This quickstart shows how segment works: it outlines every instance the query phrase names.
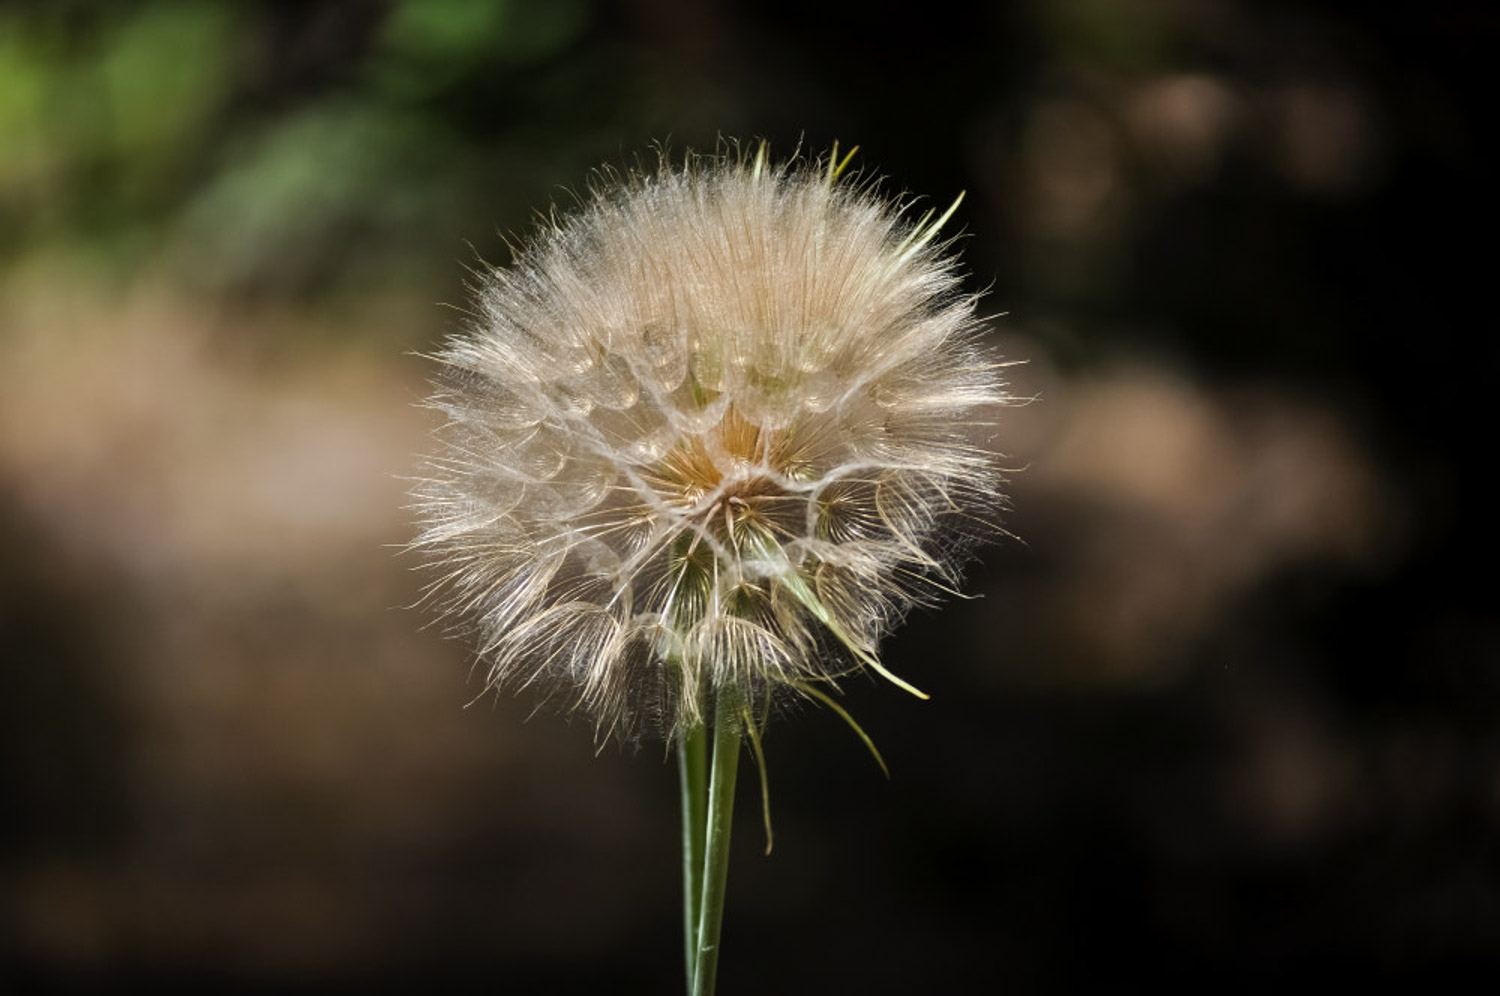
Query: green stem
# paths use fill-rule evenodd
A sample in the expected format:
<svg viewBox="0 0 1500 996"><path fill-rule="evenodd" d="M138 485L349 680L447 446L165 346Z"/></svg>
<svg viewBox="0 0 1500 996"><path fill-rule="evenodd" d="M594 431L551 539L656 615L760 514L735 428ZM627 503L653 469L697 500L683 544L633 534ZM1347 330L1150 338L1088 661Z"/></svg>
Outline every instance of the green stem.
<svg viewBox="0 0 1500 996"><path fill-rule="evenodd" d="M712 996L714 991L727 879L731 824L741 736L739 706L724 694L715 705L715 733L707 817L707 833L697 936L697 962L690 990L693 996Z"/></svg>
<svg viewBox="0 0 1500 996"><path fill-rule="evenodd" d="M699 914L699 901L702 891L703 854L708 795L706 727L701 723L682 735L677 744L682 802L682 832L684 911L684 933L687 983L690 990L695 976Z"/></svg>

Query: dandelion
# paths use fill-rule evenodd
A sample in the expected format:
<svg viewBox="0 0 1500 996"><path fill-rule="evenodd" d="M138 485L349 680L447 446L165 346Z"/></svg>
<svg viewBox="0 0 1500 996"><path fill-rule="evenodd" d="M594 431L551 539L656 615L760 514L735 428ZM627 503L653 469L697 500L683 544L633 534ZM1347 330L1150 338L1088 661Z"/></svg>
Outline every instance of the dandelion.
<svg viewBox="0 0 1500 996"><path fill-rule="evenodd" d="M476 632L490 687L537 687L591 718L602 735L633 739L655 732L678 744L683 763L688 975L695 992L712 991L729 799L741 735L748 733L758 759L760 725L778 704L803 697L841 710L828 693L839 678L864 670L922 695L879 661L880 639L905 612L955 589L958 568L975 541L992 532L999 480L983 433L994 408L1008 401L997 361L980 346L974 298L965 294L940 230L959 205L919 216L845 174L849 156L771 165L763 144L753 156L725 153L599 180L576 215L546 221L508 268L480 272L471 322L439 350L440 382L429 403L446 417L437 454L414 493L422 530L416 543L441 569L431 593L447 617ZM712 783L705 798L707 728L716 730Z"/></svg>

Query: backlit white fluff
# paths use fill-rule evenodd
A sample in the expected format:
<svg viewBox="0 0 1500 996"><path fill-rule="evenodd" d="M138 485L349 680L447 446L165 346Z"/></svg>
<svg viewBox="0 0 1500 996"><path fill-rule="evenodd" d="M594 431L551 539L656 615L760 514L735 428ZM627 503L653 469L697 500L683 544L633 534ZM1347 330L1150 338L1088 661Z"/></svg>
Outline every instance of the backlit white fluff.
<svg viewBox="0 0 1500 996"><path fill-rule="evenodd" d="M432 593L445 613L476 628L492 685L538 685L586 711L605 732L631 737L652 729L671 736L700 722L709 696L726 692L754 707L866 667L910 688L882 667L876 655L881 636L906 609L951 588L964 550L985 532L999 500L992 456L979 446L995 407L1008 401L994 357L979 348L973 298L963 295L931 214L915 222L869 187L839 179L846 160L772 167L758 156L705 157L599 183L580 212L542 227L510 267L481 274L473 321L439 351L440 381L430 405L446 414L437 455L414 493L422 530L416 544L442 569Z"/></svg>

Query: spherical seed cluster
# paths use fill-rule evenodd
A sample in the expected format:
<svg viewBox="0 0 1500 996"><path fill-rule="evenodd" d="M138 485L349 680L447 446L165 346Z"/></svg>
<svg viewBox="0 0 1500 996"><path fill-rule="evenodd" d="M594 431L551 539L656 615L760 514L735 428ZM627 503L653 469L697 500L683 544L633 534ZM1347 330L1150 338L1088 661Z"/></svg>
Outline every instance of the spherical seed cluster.
<svg viewBox="0 0 1500 996"><path fill-rule="evenodd" d="M870 188L839 179L845 160L771 167L758 156L701 158L599 183L581 213L545 226L510 267L482 273L472 324L439 351L440 383L429 404L446 415L437 455L414 493L423 531L416 542L442 569L432 589L443 611L477 630L492 684L560 690L608 733L632 737L653 728L670 736L701 722L706 701L729 692L741 703L764 704L865 666L903 685L875 657L882 634L906 609L951 588L958 562L999 502L993 457L977 444L992 408L1007 401L997 363L978 346L973 298L960 295L952 260L934 240L944 217L914 221Z"/></svg>

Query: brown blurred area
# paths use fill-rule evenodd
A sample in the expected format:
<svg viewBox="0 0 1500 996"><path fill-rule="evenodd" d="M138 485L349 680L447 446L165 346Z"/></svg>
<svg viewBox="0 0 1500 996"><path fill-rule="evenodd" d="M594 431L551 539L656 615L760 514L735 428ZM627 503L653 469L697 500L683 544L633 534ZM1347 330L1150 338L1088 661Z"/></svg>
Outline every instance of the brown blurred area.
<svg viewBox="0 0 1500 996"><path fill-rule="evenodd" d="M887 784L834 716L807 710L773 725L766 742L777 850L763 858L754 792L742 785L720 991L1026 992L1201 983L1254 992L1297 979L1441 984L1500 952L1500 628L1487 571L1496 545L1481 496L1497 350L1479 301L1488 259L1459 247L1488 233L1494 182L1478 97L1498 18L1477 3L1377 15L1361 6L1231 0L870 5L819 21L797 5L420 0L302 5L143 0L122 5L24 2L0 6L0 657L0 992L90 991L136 984L252 991L497 987L502 991L666 993L680 988L676 774L661 748L619 749L525 697L485 698L468 650L419 609L404 482L427 444L425 351L456 326L466 265L507 258L503 239L605 162L762 135L782 152L854 143L890 189L965 200L964 257L1020 396L994 433L1011 466L1010 538L982 552L963 600L913 618L885 647L890 666L934 694L931 703L855 682L844 700L892 764Z"/></svg>

